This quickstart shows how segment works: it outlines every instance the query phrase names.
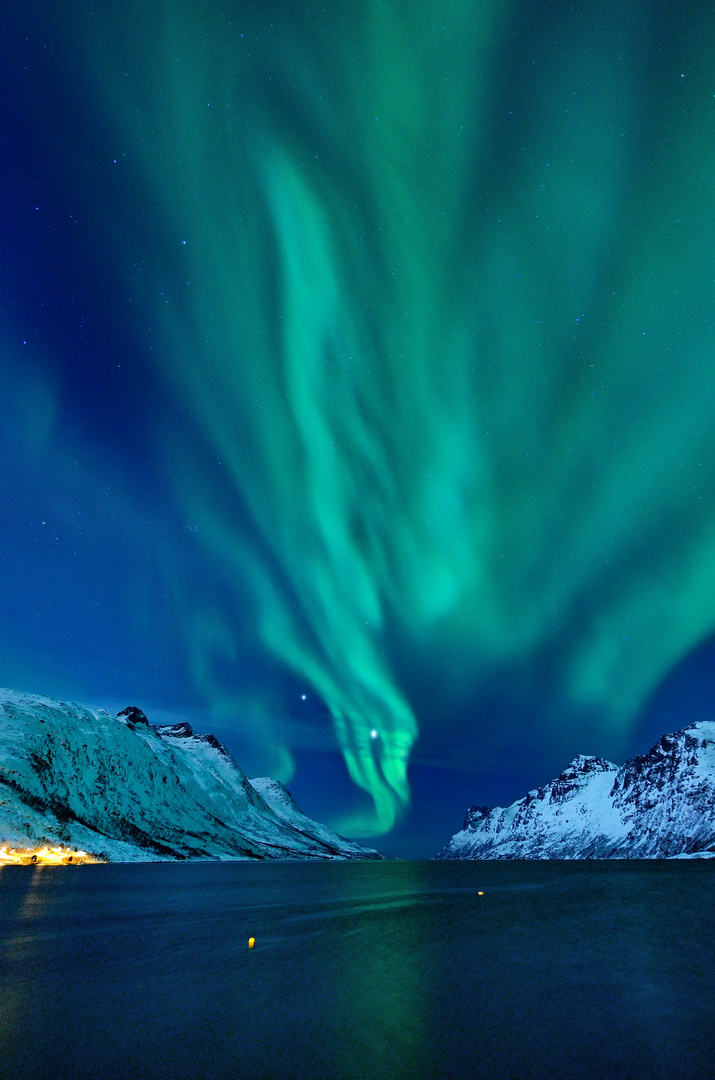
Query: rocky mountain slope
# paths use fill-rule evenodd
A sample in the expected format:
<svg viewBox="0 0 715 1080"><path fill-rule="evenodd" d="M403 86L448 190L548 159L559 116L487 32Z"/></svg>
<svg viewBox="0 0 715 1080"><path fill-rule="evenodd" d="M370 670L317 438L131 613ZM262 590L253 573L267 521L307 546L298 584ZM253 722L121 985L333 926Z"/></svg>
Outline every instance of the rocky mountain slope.
<svg viewBox="0 0 715 1080"><path fill-rule="evenodd" d="M715 722L700 722L661 738L649 752L618 766L598 757L577 757L557 779L531 792L507 808L470 807L461 829L438 854L439 859L553 859L715 857Z"/></svg>
<svg viewBox="0 0 715 1080"><path fill-rule="evenodd" d="M0 840L25 848L61 843L115 861L147 861L165 859L333 859L380 858L380 854L345 839L303 815L280 782L264 778L250 782L223 746L211 735L195 734L189 724L151 726L142 711L131 706L118 715L10 690L0 690Z"/></svg>

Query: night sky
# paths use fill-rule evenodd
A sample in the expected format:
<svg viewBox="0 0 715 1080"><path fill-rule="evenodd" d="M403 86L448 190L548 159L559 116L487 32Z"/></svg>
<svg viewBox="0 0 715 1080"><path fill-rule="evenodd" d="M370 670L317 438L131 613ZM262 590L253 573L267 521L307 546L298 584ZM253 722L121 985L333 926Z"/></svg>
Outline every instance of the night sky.
<svg viewBox="0 0 715 1080"><path fill-rule="evenodd" d="M577 752L623 761L664 732L713 715L715 650L715 9L710 2L510 0L154 0L21 2L0 10L0 684L112 709L138 704L154 723L178 716L222 737L246 773L283 779L306 812L396 855L431 855L460 827L466 805L507 803L557 774Z"/></svg>

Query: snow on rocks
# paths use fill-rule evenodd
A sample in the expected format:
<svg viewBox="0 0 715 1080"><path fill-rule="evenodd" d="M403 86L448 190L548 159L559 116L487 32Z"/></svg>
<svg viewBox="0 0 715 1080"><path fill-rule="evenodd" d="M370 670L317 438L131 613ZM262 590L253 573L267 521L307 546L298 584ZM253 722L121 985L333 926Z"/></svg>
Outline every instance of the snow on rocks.
<svg viewBox="0 0 715 1080"><path fill-rule="evenodd" d="M216 860L380 858L377 852L344 839L300 812L286 791L279 810L264 794L270 781L261 781L262 789L253 786L222 744L212 735L196 734L188 724L151 726L142 710L132 705L117 715L47 698L0 688L0 838L16 847L66 844L112 861L144 861L186 859Z"/></svg>
<svg viewBox="0 0 715 1080"><path fill-rule="evenodd" d="M601 758L578 756L559 777L506 808L470 807L462 828L436 856L440 859L575 859L598 858L686 858L715 856L715 722L702 721L672 734L663 735L648 753L627 761L621 768Z"/></svg>

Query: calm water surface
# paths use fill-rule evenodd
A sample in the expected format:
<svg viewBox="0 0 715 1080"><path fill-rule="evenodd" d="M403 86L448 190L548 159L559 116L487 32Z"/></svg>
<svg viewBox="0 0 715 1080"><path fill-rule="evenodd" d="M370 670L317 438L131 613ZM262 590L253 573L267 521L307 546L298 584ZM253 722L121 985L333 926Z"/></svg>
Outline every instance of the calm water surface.
<svg viewBox="0 0 715 1080"><path fill-rule="evenodd" d="M715 1076L715 864L711 863L392 863L168 864L67 867L7 867L0 870L0 1076L32 1080L126 1078L287 1078L411 1078L582 1078L682 1080Z"/></svg>

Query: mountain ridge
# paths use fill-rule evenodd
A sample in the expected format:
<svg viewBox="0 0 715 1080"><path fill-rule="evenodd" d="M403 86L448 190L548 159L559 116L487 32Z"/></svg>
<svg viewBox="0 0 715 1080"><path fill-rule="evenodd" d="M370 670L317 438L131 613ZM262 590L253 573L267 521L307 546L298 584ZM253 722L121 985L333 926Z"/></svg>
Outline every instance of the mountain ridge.
<svg viewBox="0 0 715 1080"><path fill-rule="evenodd" d="M305 859L381 859L381 854L344 838L302 813L279 781L257 780L264 793L253 786L224 746L212 735L197 734L188 723L152 726L143 711L132 705L117 714L39 696L0 688L0 837L13 845L28 848L57 843L73 846L111 861Z"/></svg>
<svg viewBox="0 0 715 1080"><path fill-rule="evenodd" d="M620 767L600 757L578 755L558 777L504 808L471 806L467 811L462 827L437 854L437 859L547 859L715 857L715 721L701 721L669 734L662 735L646 754L635 756Z"/></svg>

